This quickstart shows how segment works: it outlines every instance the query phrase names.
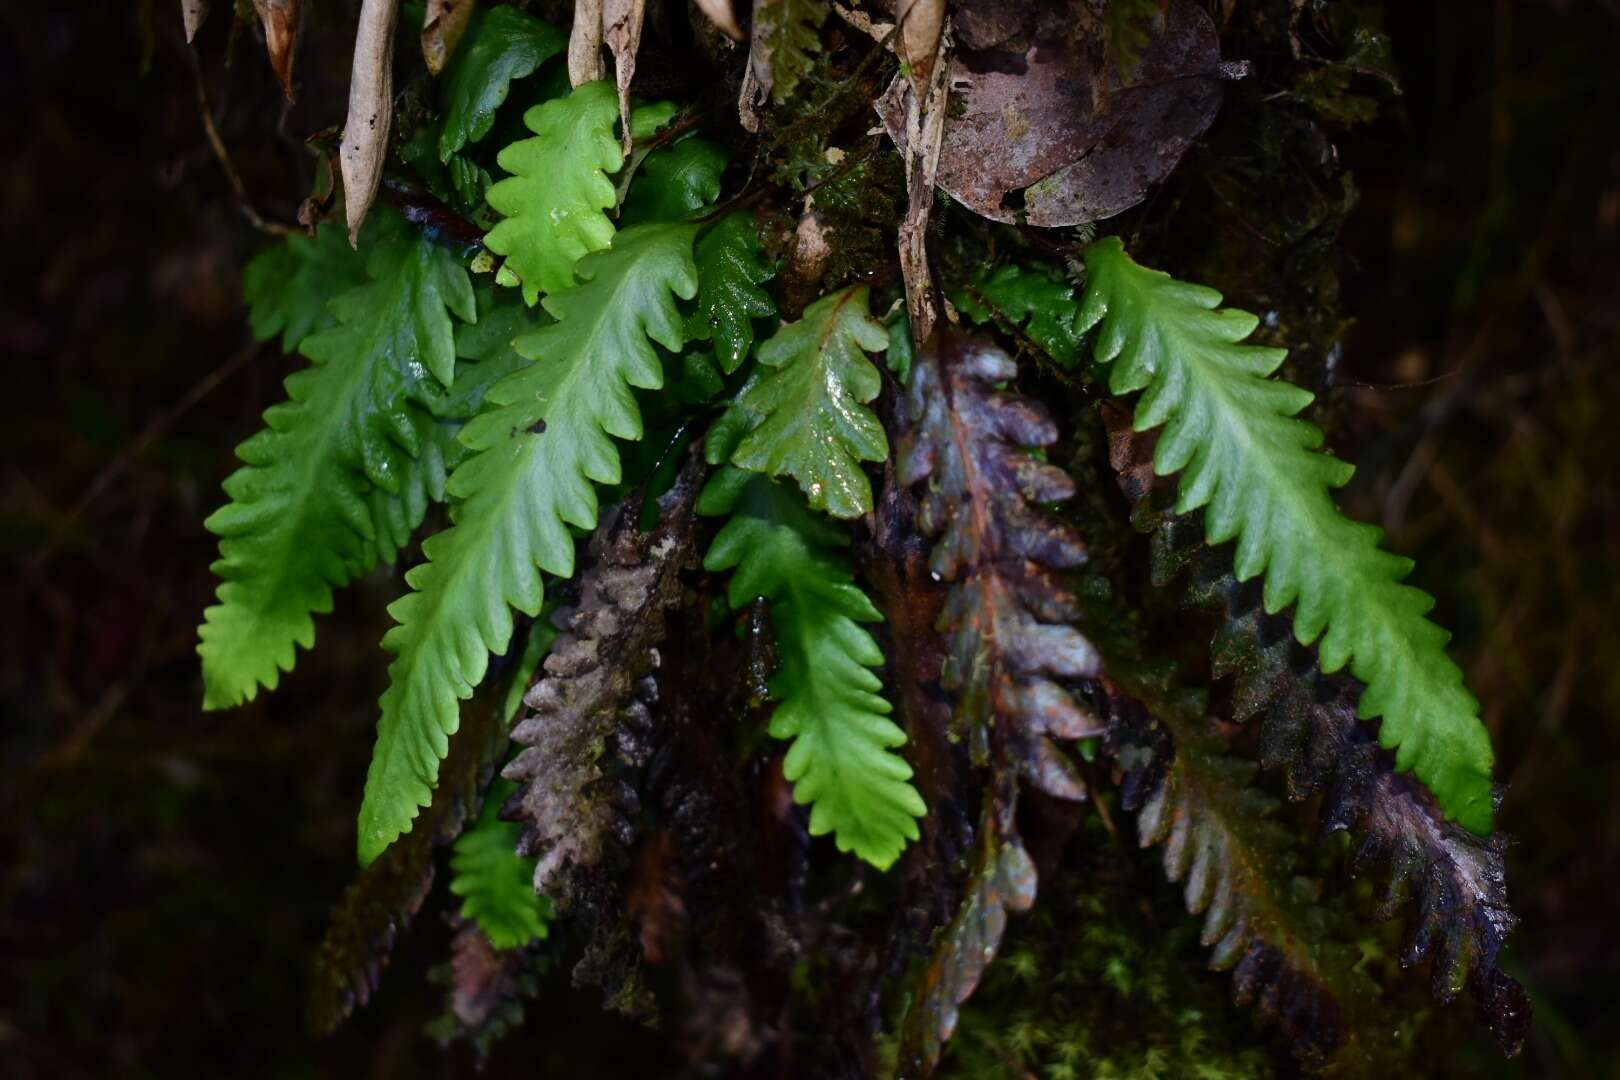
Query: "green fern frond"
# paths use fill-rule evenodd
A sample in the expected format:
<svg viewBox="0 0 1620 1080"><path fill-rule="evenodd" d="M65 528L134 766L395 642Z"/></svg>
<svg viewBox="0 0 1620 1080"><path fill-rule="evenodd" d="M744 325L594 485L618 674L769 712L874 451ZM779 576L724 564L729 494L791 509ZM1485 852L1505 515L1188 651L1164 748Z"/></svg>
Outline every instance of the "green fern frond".
<svg viewBox="0 0 1620 1080"><path fill-rule="evenodd" d="M582 256L608 247L614 235L614 225L605 212L616 205L616 190L609 177L625 164L615 129L618 118L617 98L612 84L601 81L578 86L571 94L531 108L523 119L535 137L507 145L497 156L498 165L511 175L490 187L486 195L489 205L505 217L485 237L487 247L505 260L497 280L506 285L521 285L526 302L533 305L542 293L555 293L574 284L573 267Z"/></svg>
<svg viewBox="0 0 1620 1080"><path fill-rule="evenodd" d="M1077 307L1072 284L1045 270L1006 265L987 273L981 271L955 299L958 309L976 323L982 325L997 318L1023 328L1033 342L1064 368L1072 368L1081 356L1082 334L1076 324Z"/></svg>
<svg viewBox="0 0 1620 1080"><path fill-rule="evenodd" d="M506 101L513 81L527 77L564 48L568 35L514 6L503 6L474 14L473 21L445 73L443 97L445 104L443 126L438 145L440 160L448 164L461 149L484 138L492 128L498 108Z"/></svg>
<svg viewBox="0 0 1620 1080"><path fill-rule="evenodd" d="M389 608L397 623L383 642L396 655L382 700L378 736L360 816L359 855L366 864L410 827L419 807L428 805L447 740L458 724L458 701L469 696L486 671L490 654L504 653L511 639L514 609L534 616L542 602L541 571L567 578L574 570L574 541L568 527L594 528L598 506L594 485L620 482L620 458L612 439L639 440L643 429L632 389L658 389L663 372L653 341L675 352L684 345L677 299L692 299L697 285L692 253L695 225L662 224L636 227L618 234L611 249L580 261L578 285L547 297L544 309L557 321L517 340L516 350L535 362L490 390L483 412L461 435L474 454L451 477L448 491L462 502L452 511L453 526L424 543L427 561L406 575L412 591Z"/></svg>
<svg viewBox="0 0 1620 1080"><path fill-rule="evenodd" d="M391 493L374 487L367 497L376 530L379 561L392 563L424 518L428 504L444 501L447 478L470 453L458 436L464 425L478 413L487 390L530 362L510 346L516 338L551 320L526 307L516 293L504 293L498 301L488 289L477 295L478 323L458 325L456 336L457 371L451 388L434 403L432 424L428 425L416 466L401 473L399 490Z"/></svg>
<svg viewBox="0 0 1620 1080"><path fill-rule="evenodd" d="M758 420L729 457L733 465L774 476L792 476L806 493L811 507L845 519L861 516L872 509L872 490L860 463L886 459L889 445L881 422L866 404L881 392L881 375L864 353L882 351L888 344L888 330L869 314L867 288L851 287L826 296L807 307L801 320L784 326L756 350L763 371L738 395L737 408Z"/></svg>
<svg viewBox="0 0 1620 1080"><path fill-rule="evenodd" d="M231 501L204 522L220 539L218 604L207 609L199 635L207 709L222 708L253 699L260 686L274 690L281 672L292 670L297 646L311 647L314 636L313 614L331 611L333 591L399 549L443 485L443 457L433 449L439 385L451 383L455 361L451 315L472 321L476 312L470 280L452 255L390 215L377 214L372 228L367 282L338 296L330 305L336 324L305 339L301 350L313 363L285 380L289 399L265 412L266 428L237 449L244 464L223 485Z"/></svg>
<svg viewBox="0 0 1620 1080"><path fill-rule="evenodd" d="M486 793L482 811L476 823L455 841L451 861L450 893L461 898L460 917L475 922L497 950L520 948L547 937L552 913L549 900L534 893L533 882L535 860L517 854L517 845L524 826L500 819L500 809L517 788L517 784L497 778Z"/></svg>
<svg viewBox="0 0 1620 1080"><path fill-rule="evenodd" d="M927 811L911 782L912 769L894 749L905 743L905 733L890 719L891 705L881 695L882 684L874 671L885 659L875 640L861 624L881 621L881 616L854 580L842 548L850 543L844 530L812 513L799 493L766 477L727 468L713 478L698 502L700 514L732 515L716 537L703 565L712 572L735 570L727 589L731 607L738 610L761 596L768 603L781 663L769 686L779 703L768 728L773 737L793 740L783 767L798 802L811 805L810 831L814 835L834 833L838 850L853 853L884 870L919 833L915 819Z"/></svg>
<svg viewBox="0 0 1620 1080"><path fill-rule="evenodd" d="M721 191L721 177L728 157L721 147L705 139L693 136L646 154L630 186L621 213L621 227L656 221L679 221L690 217L717 200Z"/></svg>
<svg viewBox="0 0 1620 1080"><path fill-rule="evenodd" d="M1364 721L1381 718L1380 743L1396 752L1397 768L1416 772L1449 816L1479 834L1492 830L1491 744L1457 666L1446 656L1447 633L1424 617L1434 603L1428 595L1404 583L1411 561L1379 549L1380 529L1342 517L1329 493L1349 480L1353 468L1321 451L1322 433L1296 416L1313 398L1303 389L1268 378L1284 360L1285 351L1240 344L1258 324L1253 314L1220 307L1221 294L1137 265L1114 237L1088 251L1089 286L1079 323L1086 330L1100 325L1094 352L1099 364L1111 364L1110 388L1116 395L1142 391L1134 426L1140 432L1164 425L1154 457L1154 471L1161 476L1180 472L1177 513L1205 508L1206 541L1214 546L1235 539L1234 573L1242 581L1264 574L1264 607L1272 615L1293 605L1294 634L1303 645L1315 642L1325 673L1348 667L1366 686L1357 710Z"/></svg>
<svg viewBox="0 0 1620 1080"><path fill-rule="evenodd" d="M255 340L266 341L280 335L283 352L294 353L309 334L330 326L335 321L327 302L333 297L366 282L366 253L350 246L345 228L338 224L319 225L314 238L295 232L256 255L243 270L243 295L249 306L249 324Z"/></svg>
<svg viewBox="0 0 1620 1080"><path fill-rule="evenodd" d="M777 313L771 295L761 288L776 272L764 259L757 226L749 213L733 213L721 219L700 236L694 253L700 280L696 311L687 320L687 337L695 341L713 341L718 362L726 374L735 373L752 347L755 335L753 319L770 317Z"/></svg>

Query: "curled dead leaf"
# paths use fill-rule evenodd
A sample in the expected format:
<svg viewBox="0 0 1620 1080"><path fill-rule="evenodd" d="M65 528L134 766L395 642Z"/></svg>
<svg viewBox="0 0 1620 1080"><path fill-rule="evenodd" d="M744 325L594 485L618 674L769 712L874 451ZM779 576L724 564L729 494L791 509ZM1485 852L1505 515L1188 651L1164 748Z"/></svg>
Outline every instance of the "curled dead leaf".
<svg viewBox="0 0 1620 1080"><path fill-rule="evenodd" d="M1098 51L1075 39L1072 27L1011 5L967 5L963 12L963 39L950 60L952 107L946 122L937 180L940 186L969 208L994 220L1054 227L1107 218L1133 206L1174 168L1190 143L1210 125L1221 100L1219 39L1211 17L1191 0L1170 0L1161 29L1150 39L1127 83ZM891 136L903 150L907 137L906 80L898 78L877 106Z"/></svg>
<svg viewBox="0 0 1620 1080"><path fill-rule="evenodd" d="M630 87L634 74L645 14L645 0L605 0L602 17L603 33L607 44L614 56L623 148L626 157L630 156L632 139L630 107Z"/></svg>
<svg viewBox="0 0 1620 1080"><path fill-rule="evenodd" d="M739 42L743 41L746 35L737 19L731 0L695 0L696 6L711 23L731 40Z"/></svg>
<svg viewBox="0 0 1620 1080"><path fill-rule="evenodd" d="M209 0L182 0L180 5L184 30L187 43L191 43L196 33L207 18L210 8Z"/></svg>
<svg viewBox="0 0 1620 1080"><path fill-rule="evenodd" d="M939 47L944 24L946 6L944 0L896 0L895 9L899 33L896 43L898 55L905 65L914 91L919 95L924 95Z"/></svg>
<svg viewBox="0 0 1620 1080"><path fill-rule="evenodd" d="M476 5L476 0L428 0L421 36L421 44L424 61L431 75L438 75L448 63L468 25Z"/></svg>
<svg viewBox="0 0 1620 1080"><path fill-rule="evenodd" d="M585 83L600 80L603 76L601 49L603 42L603 0L576 0L574 17L567 54L567 65L571 86L577 87Z"/></svg>
<svg viewBox="0 0 1620 1080"><path fill-rule="evenodd" d="M351 77L348 113L339 152L344 189L346 218L352 247L357 243L357 236L379 188L387 151L392 105L392 48L398 12L398 0L364 0L359 19Z"/></svg>
<svg viewBox="0 0 1620 1080"><path fill-rule="evenodd" d="M293 81L294 56L302 10L301 0L253 0L263 28L269 62L288 102L295 102L296 96Z"/></svg>

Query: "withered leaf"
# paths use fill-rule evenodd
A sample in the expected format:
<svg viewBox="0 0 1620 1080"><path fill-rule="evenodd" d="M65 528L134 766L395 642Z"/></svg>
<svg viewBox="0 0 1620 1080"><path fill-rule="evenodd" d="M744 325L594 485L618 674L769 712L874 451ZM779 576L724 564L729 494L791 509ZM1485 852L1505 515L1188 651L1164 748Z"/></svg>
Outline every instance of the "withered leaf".
<svg viewBox="0 0 1620 1080"><path fill-rule="evenodd" d="M601 54L603 23L603 0L577 0L567 54L567 67L571 85L576 87L602 78L603 70Z"/></svg>
<svg viewBox="0 0 1620 1080"><path fill-rule="evenodd" d="M695 0L696 6L713 25L730 39L737 42L743 41L746 36L738 20L731 0Z"/></svg>
<svg viewBox="0 0 1620 1080"><path fill-rule="evenodd" d="M897 457L897 481L919 488L917 532L934 540L928 570L949 587L935 627L947 637L939 683L955 700L954 724L989 771L977 851L964 898L925 968L902 1027L901 1061L911 1074L929 1074L954 1029L959 1007L976 988L1003 935L1007 911L1026 911L1035 897L1037 872L1014 826L1020 781L1058 799L1078 800L1087 793L1073 762L1052 741L1100 734L1103 728L1062 683L1096 676L1100 658L1090 642L1070 625L1081 610L1062 573L1083 563L1087 554L1078 534L1036 505L1065 500L1075 493L1070 476L1030 452L1056 442L1057 429L1042 404L996 387L1017 377L1017 366L1002 350L942 326L919 353L911 370L907 408L911 421Z"/></svg>
<svg viewBox="0 0 1620 1080"><path fill-rule="evenodd" d="M931 74L944 27L946 8L945 0L896 0L895 8L896 21L899 31L895 46L908 71L914 92L923 95Z"/></svg>
<svg viewBox="0 0 1620 1080"><path fill-rule="evenodd" d="M397 934L412 922L433 882L435 848L453 841L480 812L480 797L508 743L499 683L482 688L463 709L460 729L452 736L432 804L421 812L413 829L391 845L356 877L336 906L326 935L317 952L309 1008L311 1025L320 1032L334 1031L355 1008L364 1005L376 990Z"/></svg>
<svg viewBox="0 0 1620 1080"><path fill-rule="evenodd" d="M1170 0L1162 28L1153 35L1128 77L1120 74L1071 24L1040 9L1015 23L1008 12L964 18L963 38L949 63L953 100L946 122L937 178L940 186L970 209L995 220L1054 227L1107 218L1133 206L1172 170L1189 145L1212 121L1221 101L1219 39L1209 14L1190 0ZM890 136L903 150L908 135L900 78L877 104Z"/></svg>
<svg viewBox="0 0 1620 1080"><path fill-rule="evenodd" d="M210 0L181 0L180 4L184 30L187 43L191 43L210 11Z"/></svg>
<svg viewBox="0 0 1620 1080"><path fill-rule="evenodd" d="M1376 732L1356 718L1361 685L1348 675L1323 676L1313 651L1297 644L1285 614L1266 615L1258 582L1238 583L1229 546L1208 548L1199 516L1173 514L1173 481L1153 476L1154 433L1135 433L1128 410L1112 405L1103 412L1109 431L1111 460L1133 509L1133 524L1152 535L1154 579L1161 585L1185 575L1187 604L1224 616L1211 647L1214 675L1232 678L1233 719L1261 718L1261 763L1282 773L1290 796L1298 801L1324 792L1321 811L1324 832L1350 830L1361 838L1354 861L1358 869L1382 870L1388 880L1378 914L1384 919L1411 908L1403 966L1416 966L1433 957L1434 993L1442 1003L1467 988L1505 1052L1515 1054L1526 1036L1531 1007L1524 989L1497 966L1500 949L1518 921L1507 900L1504 859L1508 839L1499 832L1485 839L1445 818L1426 787L1409 775L1396 773L1391 755L1378 746Z"/></svg>
<svg viewBox="0 0 1620 1080"><path fill-rule="evenodd" d="M476 6L476 0L428 0L421 36L421 46L425 64L431 74L438 75L448 63L466 30Z"/></svg>
<svg viewBox="0 0 1620 1080"><path fill-rule="evenodd" d="M929 1075L937 1063L944 1045L954 1034L960 1007L972 995L998 950L1006 928L1007 912L1027 912L1036 900L1036 869L1011 822L1010 794L988 799L964 902L941 936L923 972L914 1000L903 1022L899 1075Z"/></svg>
<svg viewBox="0 0 1620 1080"><path fill-rule="evenodd" d="M1168 880L1182 885L1188 912L1204 917L1202 941L1211 948L1211 968L1232 971L1234 998L1279 1026L1302 1065L1315 1070L1332 1062L1365 1067L1385 1049L1359 1037L1362 1026L1352 1020L1376 994L1376 988L1358 968L1359 950L1325 938L1307 893L1294 876L1289 833L1272 816L1276 803L1252 785L1253 763L1227 755L1223 743L1197 718L1169 708L1156 712L1106 678L1101 684L1109 715L1108 749L1124 768L1121 806L1136 813L1141 846L1162 845L1164 871Z"/></svg>
<svg viewBox="0 0 1620 1080"><path fill-rule="evenodd" d="M287 100L294 103L296 96L293 81L294 52L297 40L302 7L301 0L254 0L254 5L262 24L268 59Z"/></svg>
<svg viewBox="0 0 1620 1080"><path fill-rule="evenodd" d="M398 0L364 0L359 18L351 76L347 117L339 153L351 247L357 244L358 234L379 188L387 152L392 115L392 51L398 12Z"/></svg>
<svg viewBox="0 0 1620 1080"><path fill-rule="evenodd" d="M652 720L647 699L656 694L648 679L659 663L657 646L665 634L665 615L682 597L679 573L693 563L693 504L701 462L691 460L673 487L660 501L661 519L649 533L638 530L634 505L623 504L607 516L589 544L594 563L581 580L578 606L566 614L567 626L544 661L543 673L524 699L530 712L513 728L512 739L525 747L504 770L504 776L523 785L508 805L508 816L526 824L519 850L538 857L534 885L566 914L580 885L609 854L631 843L637 795L612 773L619 762L642 765Z"/></svg>
<svg viewBox="0 0 1620 1080"><path fill-rule="evenodd" d="M430 980L448 984L446 1010L426 1027L427 1032L443 1049L458 1041L469 1043L481 1067L495 1043L524 1020L524 999L533 996L538 988L537 963L531 949L496 950L475 923L459 923L452 940L450 963L429 973Z"/></svg>
<svg viewBox="0 0 1620 1080"><path fill-rule="evenodd" d="M969 733L994 728L1020 774L1038 789L1058 798L1078 799L1085 791L1070 761L1051 741L1099 734L1101 728L1060 682L1095 676L1100 661L1093 645L1070 624L1079 616L1079 605L1062 572L1085 563L1086 550L1078 534L1037 505L1069 499L1075 484L1064 471L1037 458L1030 450L1055 443L1058 432L1043 404L995 387L1017 377L1016 363L1000 348L943 327L917 357L910 378L909 410L915 419L899 450L899 480L909 485L927 484L919 495L918 531L936 539L929 568L951 586L938 627L949 639L941 684L957 698L957 722Z"/></svg>
<svg viewBox="0 0 1620 1080"><path fill-rule="evenodd" d="M645 15L646 0L605 0L602 16L604 38L615 60L615 76L620 110L623 151L628 159L632 146L630 89L635 70Z"/></svg>

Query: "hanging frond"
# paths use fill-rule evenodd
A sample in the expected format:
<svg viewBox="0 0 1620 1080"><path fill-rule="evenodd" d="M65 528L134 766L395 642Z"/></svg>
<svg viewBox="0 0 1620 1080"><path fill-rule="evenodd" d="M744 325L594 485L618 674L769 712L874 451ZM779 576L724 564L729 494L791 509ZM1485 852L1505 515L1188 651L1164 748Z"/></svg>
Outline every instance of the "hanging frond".
<svg viewBox="0 0 1620 1080"><path fill-rule="evenodd" d="M1177 710L1154 711L1107 679L1102 692L1109 711L1108 749L1125 768L1121 805L1137 814L1141 846L1162 845L1165 877L1183 886L1188 913L1203 916L1202 943L1212 948L1210 967L1233 972L1234 997L1239 1005L1252 1005L1285 1034L1294 1053L1305 1066L1318 1069L1331 1062L1365 1067L1388 1049L1365 1043L1353 1018L1378 991L1359 967L1359 950L1330 940L1296 873L1289 832L1273 819L1276 803L1251 785L1255 765L1228 755L1217 737Z"/></svg>
<svg viewBox="0 0 1620 1080"><path fill-rule="evenodd" d="M625 164L615 131L619 112L612 84L593 81L576 88L570 95L532 107L523 120L535 137L507 145L498 155L498 165L511 176L491 186L485 196L490 206L505 217L484 238L490 252L506 257L497 280L506 285L521 285L525 301L532 305L542 296L568 289L574 284L574 265L583 256L609 247L615 228L607 213L618 200L611 177Z"/></svg>
<svg viewBox="0 0 1620 1080"><path fill-rule="evenodd" d="M1432 957L1435 995L1445 1003L1467 986L1505 1051L1512 1055L1523 1042L1531 1011L1526 993L1496 962L1505 939L1517 923L1505 896L1505 836L1479 837L1441 815L1430 793L1410 777L1399 774L1366 725L1357 722L1355 703L1362 688L1347 675L1324 676L1311 653L1292 638L1285 616L1265 614L1257 582L1239 583L1232 573L1230 550L1205 546L1199 521L1173 513L1173 493L1152 472L1154 436L1133 431L1127 411L1107 408L1112 463L1133 506L1133 524L1153 536L1153 574L1160 585L1185 576L1187 603L1223 615L1211 652L1216 677L1231 677L1234 720L1261 717L1261 763L1283 773L1291 798L1302 799L1321 793L1323 831L1351 830L1359 839L1355 867L1386 873L1388 881L1379 914L1386 918L1412 906L1404 966L1415 966Z"/></svg>
<svg viewBox="0 0 1620 1080"><path fill-rule="evenodd" d="M1086 552L1078 533L1044 511L1040 504L1065 501L1075 493L1070 476L1032 453L1055 442L1058 430L1043 405L996 387L1017 377L1016 364L996 347L944 329L915 359L908 389L912 424L898 454L898 478L909 486L920 486L918 529L936 540L929 567L951 587L939 629L949 637L942 684L955 698L957 723L980 747L994 728L1020 774L1035 787L1059 798L1082 798L1083 786L1052 738L1076 739L1100 733L1100 728L1061 682L1096 675L1099 658L1091 643L1070 625L1079 615L1078 602L1062 573L1085 562Z"/></svg>
<svg viewBox="0 0 1620 1080"><path fill-rule="evenodd" d="M838 847L886 870L918 833L915 819L927 811L910 782L912 771L895 749L905 743L905 733L894 724L875 669L883 663L882 651L863 625L882 618L856 583L842 550L850 541L842 528L812 513L797 491L761 476L726 467L711 480L698 504L700 514L728 516L703 563L710 572L733 571L727 594L734 611L762 598L767 602L781 665L770 680L770 693L779 702L768 727L773 738L793 740L783 766L797 802L811 805L811 835L833 834ZM724 460L726 447L709 447L710 460Z"/></svg>
<svg viewBox="0 0 1620 1080"><path fill-rule="evenodd" d="M249 308L249 326L255 339L266 342L280 334L282 351L293 354L311 333L331 326L335 320L328 301L364 283L371 239L363 252L350 247L344 228L335 224L319 225L313 237L295 231L257 254L242 270L243 294Z"/></svg>
<svg viewBox="0 0 1620 1080"><path fill-rule="evenodd" d="M368 230L367 281L332 301L333 325L305 337L300 349L313 363L285 380L289 399L265 412L266 429L237 448L244 465L224 483L230 501L204 523L220 537L218 604L207 609L199 633L207 709L235 706L278 684L280 674L293 668L296 648L314 644L313 615L331 611L332 593L384 558L391 558L420 521L427 499L442 494L444 465L433 413L455 370L451 314L469 322L477 317L470 280L453 255L393 216L379 213ZM375 514L373 492L402 501L397 513ZM291 316L296 305L279 305L284 334L305 315Z"/></svg>
<svg viewBox="0 0 1620 1080"><path fill-rule="evenodd" d="M1264 609L1272 615L1292 606L1293 633L1301 644L1315 644L1324 673L1345 667L1366 686L1358 705L1362 720L1381 719L1380 744L1395 751L1398 769L1416 772L1449 816L1480 835L1491 832L1493 811L1491 743L1459 670L1444 652L1448 634L1424 617L1434 603L1428 595L1402 582L1412 563L1379 548L1380 530L1341 516L1329 493L1349 480L1352 467L1320 451L1321 432L1296 416L1312 400L1308 391L1267 378L1283 361L1285 351L1241 344L1259 322L1247 312L1219 308L1221 294L1142 267L1131 260L1116 237L1094 243L1087 253L1088 288L1079 325L1097 329L1096 360L1110 366L1109 389L1120 395L1143 391L1134 420L1139 431L1162 426L1153 464L1158 475L1180 473L1177 513L1205 509L1205 530L1211 545L1235 540L1234 571L1240 581L1264 575Z"/></svg>
<svg viewBox="0 0 1620 1080"><path fill-rule="evenodd" d="M937 939L906 1014L901 1033L901 1075L929 1075L933 1070L945 1045L955 1033L961 1007L975 991L1000 948L1009 912L1024 913L1034 905L1037 889L1037 871L1013 824L1014 793L1006 791L987 798L965 896L957 913Z"/></svg>
<svg viewBox="0 0 1620 1080"><path fill-rule="evenodd" d="M437 796L410 835L360 871L335 908L326 934L317 951L309 1008L310 1021L318 1031L331 1032L375 993L397 934L411 923L428 894L435 876L435 849L454 840L479 814L480 798L508 744L506 716L501 707L501 685L493 685L485 689L469 707L442 766ZM519 665L509 677L525 681L529 673Z"/></svg>
<svg viewBox="0 0 1620 1080"><path fill-rule="evenodd" d="M551 896L564 912L569 911L579 880L599 872L605 852L625 845L633 835L634 794L615 773L626 765L643 765L652 720L647 699L653 692L646 682L658 666L666 613L684 597L680 573L695 566L693 509L702 463L693 457L670 490L658 500L659 521L645 533L638 526L639 503L622 503L600 524L588 548L591 564L581 578L577 603L565 615L566 628L546 660L543 674L524 698L529 711L513 731L513 740L525 747L506 767L503 776L522 785L508 805L510 815L521 821L521 851L539 857L529 883L530 892Z"/></svg>
<svg viewBox="0 0 1620 1080"><path fill-rule="evenodd" d="M496 1043L525 1020L524 999L533 997L539 990L539 963L531 950L501 950L494 947L476 923L465 922L454 932L449 963L429 971L429 980L447 985L447 1000L444 1012L425 1026L425 1032L442 1050L460 1041L469 1044L479 1067L486 1061Z"/></svg>
<svg viewBox="0 0 1620 1080"><path fill-rule="evenodd" d="M1014 265L1005 265L992 271L979 271L955 298L957 308L978 325L1001 321L1008 329L1019 328L1049 357L1064 368L1073 367L1081 359L1083 334L1077 323L1079 309L1072 284L1043 268L1029 269Z"/></svg>
<svg viewBox="0 0 1620 1080"><path fill-rule="evenodd" d="M696 136L689 136L672 145L654 150L646 155L629 187L620 215L621 227L652 221L682 221L718 200L721 190L721 176L727 161L725 151L713 142Z"/></svg>
<svg viewBox="0 0 1620 1080"><path fill-rule="evenodd" d="M461 435L473 455L450 478L448 489L461 502L452 510L453 526L424 542L426 561L406 575L411 591L388 609L398 623L383 642L394 654L360 816L359 854L367 864L410 826L418 808L429 804L446 741L458 725L458 705L483 676L490 655L505 652L511 637L514 609L535 616L543 599L541 571L568 578L574 570L574 541L568 527L595 528L597 512L596 484L618 484L622 474L614 439L639 440L643 429L632 389L659 389L663 371L654 343L678 352L684 342L677 300L693 298L697 285L691 250L696 226L667 224L635 227L618 234L611 249L581 261L577 286L546 298L545 310L557 321L517 340L515 348L534 362L489 391L483 412Z"/></svg>
<svg viewBox="0 0 1620 1080"><path fill-rule="evenodd" d="M1085 562L1085 548L1078 535L1038 505L1066 500L1075 492L1070 477L1035 454L1057 439L1056 425L1038 402L996 388L1017 377L1017 366L1002 350L942 326L912 361L907 402L910 423L897 454L897 481L919 489L918 531L935 540L928 568L950 587L936 628L947 637L940 683L955 701L954 728L990 771L974 865L960 909L936 945L903 1024L902 1058L926 1075L954 1030L959 1008L977 986L1005 931L1006 912L1027 910L1034 900L1037 876L1015 827L1020 781L1058 799L1081 800L1087 791L1072 762L1052 741L1099 735L1103 729L1062 683L1096 675L1099 657L1091 643L1071 626L1080 608L1062 573Z"/></svg>

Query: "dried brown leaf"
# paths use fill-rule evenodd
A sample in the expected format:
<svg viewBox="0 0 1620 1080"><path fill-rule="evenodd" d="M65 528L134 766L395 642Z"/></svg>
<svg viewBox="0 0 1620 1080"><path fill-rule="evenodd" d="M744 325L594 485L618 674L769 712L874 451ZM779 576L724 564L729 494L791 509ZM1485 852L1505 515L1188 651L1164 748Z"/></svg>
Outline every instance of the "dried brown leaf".
<svg viewBox="0 0 1620 1080"><path fill-rule="evenodd" d="M209 14L210 8L210 0L181 0L180 6L186 40L189 45Z"/></svg>
<svg viewBox="0 0 1620 1080"><path fill-rule="evenodd" d="M605 40L614 57L616 84L620 109L621 133L624 154L628 159L632 148L630 89L636 66L645 15L645 0L605 0L602 17Z"/></svg>
<svg viewBox="0 0 1620 1080"><path fill-rule="evenodd" d="M453 841L478 814L484 791L508 742L502 710L503 687L496 682L483 687L463 711L460 729L452 736L432 803L421 812L414 826L357 875L336 906L326 935L317 952L309 1009L311 1023L317 1031L331 1032L357 1007L365 1004L376 990L397 934L412 922L434 880L434 850Z"/></svg>
<svg viewBox="0 0 1620 1080"><path fill-rule="evenodd" d="M398 13L398 0L363 0L357 31L347 116L339 152L345 199L345 212L352 247L356 245L358 234L378 191L387 154L392 112L392 49Z"/></svg>
<svg viewBox="0 0 1620 1080"><path fill-rule="evenodd" d="M604 72L601 54L603 39L603 0L576 0L574 17L567 54L567 68L572 87L602 79Z"/></svg>
<svg viewBox="0 0 1620 1080"><path fill-rule="evenodd" d="M288 102L296 101L293 79L294 55L302 12L302 0L253 0L263 28L268 59Z"/></svg>
<svg viewBox="0 0 1620 1080"><path fill-rule="evenodd" d="M659 664L658 642L664 637L666 614L683 596L679 573L693 563L693 503L700 464L694 458L661 501L662 519L649 533L638 530L635 505L623 504L605 518L589 545L595 563L582 575L578 605L559 620L566 625L544 662L543 672L524 700L530 712L513 728L512 739L525 747L504 770L504 776L523 785L508 805L508 816L526 824L519 850L538 857L534 887L567 913L580 886L610 852L627 847L633 839L637 795L613 774L619 763L644 764L652 720L649 706L657 691L650 677Z"/></svg>
<svg viewBox="0 0 1620 1080"><path fill-rule="evenodd" d="M695 0L696 6L712 24L730 39L737 42L745 41L746 35L738 20L731 0Z"/></svg>
<svg viewBox="0 0 1620 1080"><path fill-rule="evenodd" d="M945 0L896 0L895 11L899 34L895 43L896 50L907 70L914 94L925 96L944 29L946 10Z"/></svg>
<svg viewBox="0 0 1620 1080"><path fill-rule="evenodd" d="M424 60L430 73L436 76L445 68L465 32L476 6L476 0L428 0L420 41Z"/></svg>
<svg viewBox="0 0 1620 1080"><path fill-rule="evenodd" d="M927 257L927 228L935 198L935 189L949 98L946 61L952 45L949 36L942 33L943 5L938 4L937 21L925 70L932 72L932 78L919 78L914 67L906 98L906 164L908 208L898 231L899 256L906 298L909 326L916 346L930 337L938 314L938 302ZM913 4L908 13L911 18L926 19L931 15L927 4Z"/></svg>
<svg viewBox="0 0 1620 1080"><path fill-rule="evenodd" d="M1063 21L1031 15L1015 21L1011 12L964 14L964 41L951 58L949 80L954 92L939 165L938 184L965 205L988 218L1047 226L1070 225L1112 216L1141 201L1148 189L1172 170L1189 144L1211 123L1221 99L1219 40L1211 18L1192 0L1170 0L1163 29L1151 38L1127 81ZM877 105L892 138L904 149L908 136L900 79Z"/></svg>

